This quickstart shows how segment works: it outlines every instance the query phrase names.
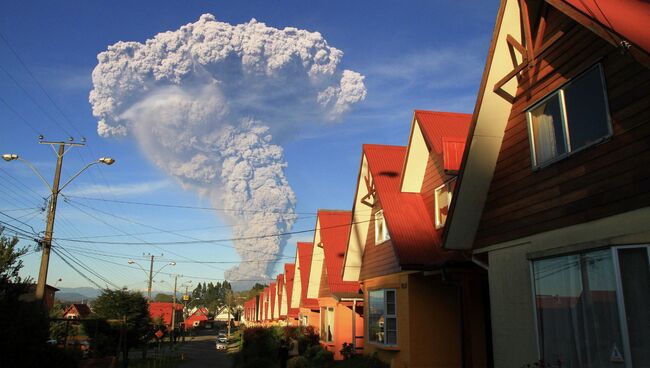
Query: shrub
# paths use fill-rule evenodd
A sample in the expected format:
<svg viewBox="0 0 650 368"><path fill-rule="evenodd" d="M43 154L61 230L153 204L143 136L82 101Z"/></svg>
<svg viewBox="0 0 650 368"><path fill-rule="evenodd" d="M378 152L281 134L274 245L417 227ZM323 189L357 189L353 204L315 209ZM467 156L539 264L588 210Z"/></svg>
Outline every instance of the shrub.
<svg viewBox="0 0 650 368"><path fill-rule="evenodd" d="M266 368L275 367L276 365L274 361L268 358L258 357L252 357L245 362L243 366L245 368Z"/></svg>
<svg viewBox="0 0 650 368"><path fill-rule="evenodd" d="M304 357L300 356L290 358L287 363L287 368L309 368L311 367L308 359Z"/></svg>
<svg viewBox="0 0 650 368"><path fill-rule="evenodd" d="M336 368L389 368L389 364L382 362L377 356L373 354L372 356L364 355L355 355L351 357L351 358L341 362L340 361Z"/></svg>
<svg viewBox="0 0 650 368"><path fill-rule="evenodd" d="M308 348L305 352L303 356L311 362L311 366L317 368L328 367L332 364L333 360L333 353L325 349L319 345L315 345Z"/></svg>
<svg viewBox="0 0 650 368"><path fill-rule="evenodd" d="M340 351L341 355L343 356L345 360L349 359L355 355L355 348L353 344L349 344L346 342L344 342L341 350Z"/></svg>
<svg viewBox="0 0 650 368"><path fill-rule="evenodd" d="M257 327L255 328L247 328L244 332L244 341L241 352L242 360L245 364L244 367L254 367L258 366L250 364L261 364L260 359L267 361L267 365L263 367L269 367L273 366L273 362L269 364L269 359L273 359L277 357L278 353L279 342L275 334L274 330L267 328Z"/></svg>

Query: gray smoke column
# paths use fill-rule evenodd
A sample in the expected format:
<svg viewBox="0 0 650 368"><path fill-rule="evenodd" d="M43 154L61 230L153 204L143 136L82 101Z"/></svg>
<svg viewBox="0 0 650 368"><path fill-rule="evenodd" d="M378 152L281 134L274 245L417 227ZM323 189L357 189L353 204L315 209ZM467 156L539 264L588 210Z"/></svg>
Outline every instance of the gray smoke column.
<svg viewBox="0 0 650 368"><path fill-rule="evenodd" d="M328 44L319 33L292 28L276 29L254 20L238 26L216 21L213 15L205 14L196 22L186 25L175 31L161 33L143 43L120 41L98 55L98 64L92 74L94 87L89 99L98 122L97 131L103 137L132 136L153 163L188 187L209 198L215 207L234 209L223 215L233 226L233 238L246 238L288 231L292 228L296 198L284 175L285 163L280 143L305 124L336 121L355 104L365 99L366 90L361 73L337 68L344 53ZM244 262L228 271L226 277L232 281L268 278L271 265L285 244L278 236L234 242L236 250Z"/></svg>

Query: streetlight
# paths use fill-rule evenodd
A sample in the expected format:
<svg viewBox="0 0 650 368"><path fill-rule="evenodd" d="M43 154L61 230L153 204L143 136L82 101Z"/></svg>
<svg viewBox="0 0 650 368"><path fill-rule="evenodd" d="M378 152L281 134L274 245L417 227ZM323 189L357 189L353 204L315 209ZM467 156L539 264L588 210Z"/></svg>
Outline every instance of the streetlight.
<svg viewBox="0 0 650 368"><path fill-rule="evenodd" d="M172 261L164 265L153 274L154 255L150 255L150 268L148 274L148 299L151 301L152 282L154 277L163 269L168 266L175 266L176 262ZM138 263L131 259L129 259L127 263L137 265L147 276L147 271Z"/></svg>
<svg viewBox="0 0 650 368"><path fill-rule="evenodd" d="M94 165L99 164L111 165L116 161L112 158L104 157L88 164L80 170L61 186L59 187L63 157L66 152L66 146L72 147L77 146L83 146L86 144L71 142L58 142L40 141L39 144L47 144L51 146L54 151L54 145L58 145L57 162L53 184L51 187L33 164L16 154L3 154L2 159L8 162L18 160L26 164L46 185L51 191L51 197L49 206L45 234L42 243L43 248L38 280L35 295L36 299L42 301L44 300L45 287L47 280L49 261L53 232L57 201L59 193L72 181L88 168Z"/></svg>

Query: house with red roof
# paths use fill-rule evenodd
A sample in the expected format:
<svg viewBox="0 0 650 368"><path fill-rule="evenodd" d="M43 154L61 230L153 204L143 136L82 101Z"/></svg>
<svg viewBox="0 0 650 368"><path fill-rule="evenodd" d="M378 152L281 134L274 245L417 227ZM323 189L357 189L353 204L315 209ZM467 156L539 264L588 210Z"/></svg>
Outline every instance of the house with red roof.
<svg viewBox="0 0 650 368"><path fill-rule="evenodd" d="M448 219L448 211L465 148L465 138L470 127L470 115L464 114L415 110L412 120L408 146L364 145L362 154L349 234L346 245L342 281L359 281L364 297L364 354L375 354L391 366L426 367L484 367L489 365L489 327L486 271L472 261L471 257L462 252L446 250L442 246L442 232Z"/></svg>
<svg viewBox="0 0 650 368"><path fill-rule="evenodd" d="M66 308L63 313L63 318L72 319L84 319L88 317L91 313L90 307L87 304L73 303Z"/></svg>
<svg viewBox="0 0 650 368"><path fill-rule="evenodd" d="M312 297L308 297L307 292L311 268L312 257L314 246L312 242L298 242L296 248L295 271L290 308L298 309L298 317L301 326L312 326L316 332L318 332L320 323L320 311L317 298Z"/></svg>
<svg viewBox="0 0 650 368"><path fill-rule="evenodd" d="M637 367L650 365L650 316L647 302L650 288L650 95L650 2L635 0L502 0L500 5L461 166L443 236L443 248L469 253L488 270L490 288L494 367L519 367L541 361L568 367L606 366Z"/></svg>
<svg viewBox="0 0 650 368"><path fill-rule="evenodd" d="M291 326L295 326L299 325L299 307L291 307L291 303L293 296L294 289L293 289L295 277L295 272L296 268L295 264L285 264L284 269L285 273L284 294L283 302L287 309L286 313L286 317L287 325Z"/></svg>
<svg viewBox="0 0 650 368"><path fill-rule="evenodd" d="M269 298L268 317L268 321L271 322L277 321L276 313L278 309L276 304L277 302L277 286L276 282L271 282L269 286Z"/></svg>
<svg viewBox="0 0 650 368"><path fill-rule="evenodd" d="M194 328L204 326L206 322L209 318L208 316L209 312L207 308L203 307L198 308L193 312L185 319L184 324L186 329Z"/></svg>
<svg viewBox="0 0 650 368"><path fill-rule="evenodd" d="M338 360L343 359L341 352L344 343L352 344L361 351L363 347L363 295L360 291L359 281L342 281L342 268L352 217L352 211L328 210L318 210L313 242L317 246L313 248L310 271L307 289L307 298L312 298L317 300L320 311L320 341L324 347L334 353L334 358Z"/></svg>
<svg viewBox="0 0 650 368"><path fill-rule="evenodd" d="M261 317L260 321L266 324L270 321L270 287L266 287L262 292L262 308Z"/></svg>
<svg viewBox="0 0 650 368"><path fill-rule="evenodd" d="M179 303L174 304L169 302L149 302L149 312L152 320L156 320L160 319L163 324L168 328L171 328L172 322L172 316L175 310L175 314L174 323L180 324L183 320L183 310L184 306Z"/></svg>
<svg viewBox="0 0 650 368"><path fill-rule="evenodd" d="M284 274L278 274L276 277L275 295L274 312L274 321L278 322L278 324L282 324L286 316L286 310L283 316L281 312L284 283Z"/></svg>

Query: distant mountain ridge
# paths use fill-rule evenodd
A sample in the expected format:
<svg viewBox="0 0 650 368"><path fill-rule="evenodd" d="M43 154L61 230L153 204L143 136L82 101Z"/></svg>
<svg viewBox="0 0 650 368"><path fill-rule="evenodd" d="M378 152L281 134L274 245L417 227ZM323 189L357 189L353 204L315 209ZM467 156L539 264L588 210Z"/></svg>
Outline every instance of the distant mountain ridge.
<svg viewBox="0 0 650 368"><path fill-rule="evenodd" d="M102 292L102 290L94 288L88 287L81 287L73 288L61 287L58 292L55 293L55 298L63 302L78 302L91 300L97 298ZM154 298L160 293L170 295L173 293L162 292L156 291L152 291L152 298ZM177 296L180 300L181 296L180 292ZM145 293L142 294L146 297Z"/></svg>
<svg viewBox="0 0 650 368"><path fill-rule="evenodd" d="M61 287L58 292L55 293L55 298L61 301L72 302L79 302L83 300L95 299L97 297L101 294L101 290L89 287L83 287L71 288Z"/></svg>

